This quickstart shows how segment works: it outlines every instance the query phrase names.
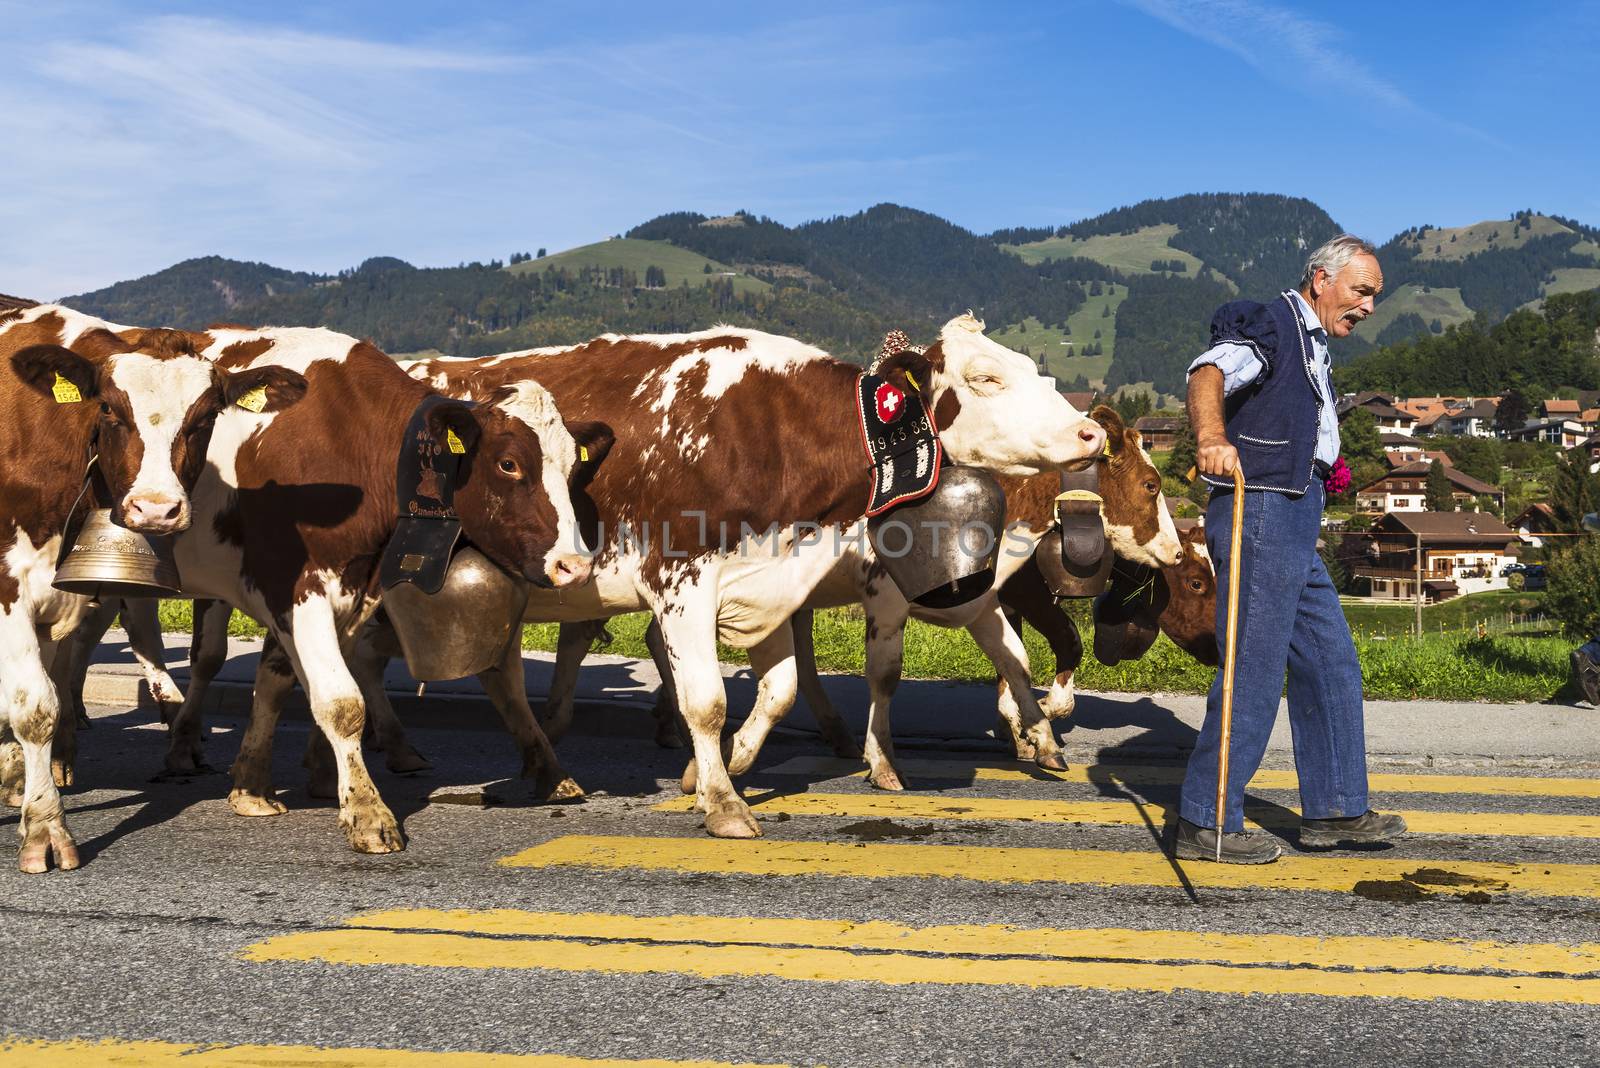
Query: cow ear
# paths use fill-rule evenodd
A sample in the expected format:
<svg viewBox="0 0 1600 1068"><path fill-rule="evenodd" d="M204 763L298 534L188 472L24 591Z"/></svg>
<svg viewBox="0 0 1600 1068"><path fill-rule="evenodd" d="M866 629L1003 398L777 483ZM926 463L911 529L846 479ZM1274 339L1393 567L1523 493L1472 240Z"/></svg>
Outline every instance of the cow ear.
<svg viewBox="0 0 1600 1068"><path fill-rule="evenodd" d="M578 455L569 482L572 489L581 490L591 482L600 464L608 454L614 443L614 433L606 423L590 421L569 421L564 424L577 445Z"/></svg>
<svg viewBox="0 0 1600 1068"><path fill-rule="evenodd" d="M1089 416L1105 429L1108 442L1113 442L1113 452L1120 448L1124 438L1125 425L1120 415L1112 406L1101 404L1094 407Z"/></svg>
<svg viewBox="0 0 1600 1068"><path fill-rule="evenodd" d="M914 390L920 392L930 387L934 368L932 363L925 354L907 348L880 362L876 373L902 390Z"/></svg>
<svg viewBox="0 0 1600 1068"><path fill-rule="evenodd" d="M299 373L286 368L268 365L225 374L223 385L224 406L236 404L258 414L277 412L292 406L304 397L307 387L306 379Z"/></svg>
<svg viewBox="0 0 1600 1068"><path fill-rule="evenodd" d="M429 432L440 444L448 444L450 431L461 444L465 454L471 456L481 436L481 428L473 407L465 402L451 400L432 406L427 413L426 420Z"/></svg>
<svg viewBox="0 0 1600 1068"><path fill-rule="evenodd" d="M60 403L92 398L98 395L98 378L96 366L79 354L62 346L45 344L27 347L11 356L11 364L15 373L29 388Z"/></svg>

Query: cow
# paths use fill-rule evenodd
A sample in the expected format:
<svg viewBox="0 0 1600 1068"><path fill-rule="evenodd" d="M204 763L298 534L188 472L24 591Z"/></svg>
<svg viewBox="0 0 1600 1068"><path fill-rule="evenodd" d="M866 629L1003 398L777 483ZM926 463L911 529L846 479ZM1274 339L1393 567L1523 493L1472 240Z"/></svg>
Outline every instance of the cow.
<svg viewBox="0 0 1600 1068"><path fill-rule="evenodd" d="M423 400L435 394L371 343L316 328L212 328L204 355L221 367L288 367L305 376L305 399L287 411L261 415L231 410L216 421L206 470L194 489L195 525L175 542L175 555L186 593L230 602L265 625L278 650L262 663L304 684L314 720L333 750L340 826L357 852L384 853L404 848L402 829L370 780L360 748L366 709L363 693L345 660L359 630L379 607L378 562L397 525L396 468L408 423ZM612 440L609 427L593 422L566 423L549 392L520 380L480 392L475 403L448 399L427 409L426 426L435 439L462 453L454 503L465 539L506 572L559 595L571 595L588 581L592 570L574 513L571 482L590 475ZM266 771L276 710L257 703L236 763L229 804L241 815L281 814ZM578 794L536 724L529 724L524 739L543 795L561 797ZM186 747L198 736L198 706L205 688L194 679L173 727L172 745Z"/></svg>
<svg viewBox="0 0 1600 1068"><path fill-rule="evenodd" d="M192 526L191 491L201 472L214 426L242 399L260 393L269 414L291 407L306 390L300 374L279 368L225 369L200 357L193 337L180 331L135 329L111 324L60 306L45 305L0 314L0 456L0 540L6 549L0 572L0 676L6 700L6 724L21 753L0 760L10 777L21 771L20 798L13 780L4 792L21 803L19 868L28 874L79 866L77 845L66 825L58 788L71 784L75 717L60 714L73 656L57 648L91 610L91 597L56 590L51 583L68 529L95 503L110 508L113 523L150 535L176 535Z"/></svg>
<svg viewBox="0 0 1600 1068"><path fill-rule="evenodd" d="M470 397L515 383L538 381L570 417L605 422L615 430L616 446L588 489L602 537L591 584L560 598L535 590L526 620L581 621L649 609L661 623L664 648L694 750L694 789L710 835L755 838L761 829L732 784L719 744L727 703L716 651L718 639L746 649L777 703L793 699L796 675L789 618L838 566L838 545L863 543L870 479L856 407L858 367L795 340L748 329L723 326L684 335L606 335L575 347L539 349L479 359L420 361L410 373L453 396ZM921 392L948 460L1015 477L1087 465L1103 450L1104 431L1066 401L1028 359L984 337L982 323L968 314L945 323L937 342L924 353L907 350L881 361L877 371L900 390ZM507 721L534 721L519 679L489 689ZM892 585L874 561L873 587L893 601ZM984 635L1003 645L1004 624L996 609ZM1044 742L1038 759L1060 765L1060 754ZM1034 705L1031 720L1045 722Z"/></svg>

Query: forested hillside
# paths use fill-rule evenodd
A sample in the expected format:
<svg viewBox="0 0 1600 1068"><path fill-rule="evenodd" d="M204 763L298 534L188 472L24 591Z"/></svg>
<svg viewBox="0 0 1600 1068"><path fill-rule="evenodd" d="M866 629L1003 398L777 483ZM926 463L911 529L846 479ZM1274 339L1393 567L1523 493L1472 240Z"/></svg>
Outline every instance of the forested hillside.
<svg viewBox="0 0 1600 1068"><path fill-rule="evenodd" d="M278 295L299 291L326 280L324 276L284 270L261 263L233 261L216 255L184 261L150 276L118 283L101 290L65 299L66 303L82 311L113 321L132 325L163 324L200 326L229 318L236 308Z"/></svg>

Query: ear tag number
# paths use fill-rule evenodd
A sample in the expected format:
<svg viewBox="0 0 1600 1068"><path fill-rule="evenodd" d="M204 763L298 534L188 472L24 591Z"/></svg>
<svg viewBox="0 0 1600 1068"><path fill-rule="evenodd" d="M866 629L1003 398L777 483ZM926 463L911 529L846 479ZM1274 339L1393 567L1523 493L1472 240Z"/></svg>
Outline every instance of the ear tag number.
<svg viewBox="0 0 1600 1068"><path fill-rule="evenodd" d="M266 386L256 386L238 398L236 402L237 406L256 414L263 412L267 403Z"/></svg>
<svg viewBox="0 0 1600 1068"><path fill-rule="evenodd" d="M465 446L452 428L447 428L445 437L447 446L451 453L460 455L466 452Z"/></svg>
<svg viewBox="0 0 1600 1068"><path fill-rule="evenodd" d="M76 385L63 377L59 372L55 372L55 378L52 391L56 403L61 404L76 403L82 400L81 392Z"/></svg>
<svg viewBox="0 0 1600 1068"><path fill-rule="evenodd" d="M579 449L580 462L588 462L590 458L589 456L589 452L586 446L580 444Z"/></svg>

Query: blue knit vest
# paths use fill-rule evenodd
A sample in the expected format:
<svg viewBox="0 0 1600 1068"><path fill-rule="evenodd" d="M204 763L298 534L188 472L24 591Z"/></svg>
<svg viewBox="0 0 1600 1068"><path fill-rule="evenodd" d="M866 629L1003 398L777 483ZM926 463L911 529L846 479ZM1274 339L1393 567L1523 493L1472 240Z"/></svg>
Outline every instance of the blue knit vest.
<svg viewBox="0 0 1600 1068"><path fill-rule="evenodd" d="M1246 301L1232 302L1218 309L1211 323L1211 346L1230 341L1251 347L1265 366L1255 380L1225 399L1225 435L1238 452L1247 488L1300 496L1308 490L1315 475L1313 463L1317 441L1320 400L1315 383L1314 349L1288 292L1269 304ZM1232 479L1204 476L1211 485L1232 490Z"/></svg>

